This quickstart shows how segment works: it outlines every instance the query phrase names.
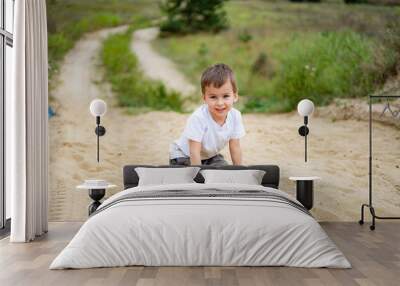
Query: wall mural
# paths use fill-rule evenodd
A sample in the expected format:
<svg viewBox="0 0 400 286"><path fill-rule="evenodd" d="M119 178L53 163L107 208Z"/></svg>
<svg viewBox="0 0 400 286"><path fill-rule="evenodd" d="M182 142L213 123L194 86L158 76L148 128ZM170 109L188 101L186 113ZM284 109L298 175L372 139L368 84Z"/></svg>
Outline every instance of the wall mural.
<svg viewBox="0 0 400 286"><path fill-rule="evenodd" d="M207 5L193 9L214 16L195 15L172 5L175 1L152 1L48 0L47 4L50 95L49 99L50 159L49 219L54 221L85 220L91 200L86 189L75 188L89 180L102 180L117 187L105 191L105 199L123 189L122 168L128 164L166 165L170 163L171 144L181 136L189 117L204 101L200 80L205 69L217 63L227 64L235 73L238 98L232 105L241 112L246 135L240 139L243 164L276 164L281 168L280 189L296 197L296 183L291 177L311 176L321 178L313 183L314 200L311 212L318 220L355 221L360 220L360 206L368 200L368 159L369 149L368 94L400 94L398 40L400 33L398 6L360 4L355 7L340 0L316 3L281 1L193 1L191 5ZM374 124L374 156L372 163L374 174L374 206L380 215L391 216L397 215L400 204L400 165L399 104L397 100L376 100L371 107ZM100 138L99 163L97 157L96 123L88 107L93 99L101 99L107 104L107 110L101 117L101 124L108 131ZM303 98L313 101L314 109L307 122L307 163L304 159L304 137L297 132L305 119L297 112L297 105ZM227 162L232 163L230 149L226 146L221 152Z"/></svg>

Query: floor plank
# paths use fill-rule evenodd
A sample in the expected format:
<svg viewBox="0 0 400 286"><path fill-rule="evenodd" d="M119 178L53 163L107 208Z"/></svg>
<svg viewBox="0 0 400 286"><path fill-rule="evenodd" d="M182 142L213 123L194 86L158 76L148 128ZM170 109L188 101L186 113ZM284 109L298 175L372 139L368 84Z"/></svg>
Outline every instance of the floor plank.
<svg viewBox="0 0 400 286"><path fill-rule="evenodd" d="M8 238L0 240L0 286L35 285L125 285L148 286L178 286L182 285L207 286L226 285L233 286L296 285L363 285L380 285L391 286L398 285L397 277L400 272L400 222L379 222L375 231L370 231L367 225L360 226L356 223L342 222L326 222L321 224L331 238L343 252L352 264L353 269L316 269L281 267L145 267L141 266L76 270L64 270L50 271L48 267L57 254L63 249L80 227L82 223L78 222L52 222L49 233L31 243L10 243Z"/></svg>

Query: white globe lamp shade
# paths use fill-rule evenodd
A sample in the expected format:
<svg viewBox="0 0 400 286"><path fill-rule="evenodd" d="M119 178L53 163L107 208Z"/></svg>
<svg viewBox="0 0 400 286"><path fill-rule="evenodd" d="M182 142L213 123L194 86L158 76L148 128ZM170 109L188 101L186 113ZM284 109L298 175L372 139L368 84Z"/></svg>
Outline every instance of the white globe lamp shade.
<svg viewBox="0 0 400 286"><path fill-rule="evenodd" d="M308 99L302 99L298 104L297 109L299 114L304 117L312 114L314 110L314 105L312 101Z"/></svg>
<svg viewBox="0 0 400 286"><path fill-rule="evenodd" d="M100 99L96 99L92 101L90 105L90 110L91 114L95 117L99 116L103 116L106 113L107 107L106 103L102 100Z"/></svg>

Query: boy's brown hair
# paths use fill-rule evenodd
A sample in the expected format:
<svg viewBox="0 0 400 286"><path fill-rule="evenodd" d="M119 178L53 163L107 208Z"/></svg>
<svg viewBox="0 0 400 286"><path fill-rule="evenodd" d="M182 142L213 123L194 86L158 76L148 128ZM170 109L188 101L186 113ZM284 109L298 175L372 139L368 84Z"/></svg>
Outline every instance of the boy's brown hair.
<svg viewBox="0 0 400 286"><path fill-rule="evenodd" d="M221 87L222 85L226 83L227 80L230 80L234 93L237 93L237 89L235 76L232 70L228 65L221 63L208 67L203 73L201 79L201 87L203 95L205 92L205 87L212 85L217 88Z"/></svg>

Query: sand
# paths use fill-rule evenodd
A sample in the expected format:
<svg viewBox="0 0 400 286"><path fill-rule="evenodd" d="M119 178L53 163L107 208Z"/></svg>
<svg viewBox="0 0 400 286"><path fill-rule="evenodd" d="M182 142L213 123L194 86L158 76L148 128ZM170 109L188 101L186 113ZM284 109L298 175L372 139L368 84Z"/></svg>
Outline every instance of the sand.
<svg viewBox="0 0 400 286"><path fill-rule="evenodd" d="M108 190L106 197L122 190L122 167L127 164L168 164L168 144L179 136L189 115L172 112L151 112L133 116L125 114L124 110L115 106L110 87L104 79L102 71L99 67L98 53L102 39L108 34L119 31L124 28L116 28L85 35L66 56L59 75L59 83L53 93L56 116L50 119L50 172L49 215L50 221L81 221L87 219L87 207L90 202L86 190L77 190L76 187L86 179L106 179L118 187ZM272 115L254 114L244 114L243 119L247 134L241 141L245 164L278 164L281 170L281 189L291 195L295 195L295 183L289 180L289 176L318 176L323 178L315 183L315 200L312 212L316 219L327 221L359 221L360 204L368 201L368 136L367 105L359 99L356 103L348 100L346 108L341 104L336 104L326 108L318 108L310 119L309 154L309 162L304 163L304 138L298 135L297 130L303 121L296 112ZM379 215L400 215L400 135L397 125L398 119L380 119L378 105L375 111L375 117L379 122L374 122L374 204ZM100 164L96 160L96 137L94 133L95 120L89 113L90 100L97 97L103 98L108 104L108 110L101 123L106 129L106 135L100 139ZM222 152L230 160L228 149Z"/></svg>

